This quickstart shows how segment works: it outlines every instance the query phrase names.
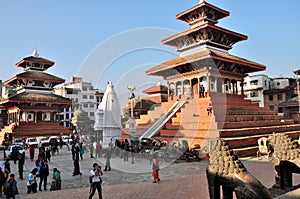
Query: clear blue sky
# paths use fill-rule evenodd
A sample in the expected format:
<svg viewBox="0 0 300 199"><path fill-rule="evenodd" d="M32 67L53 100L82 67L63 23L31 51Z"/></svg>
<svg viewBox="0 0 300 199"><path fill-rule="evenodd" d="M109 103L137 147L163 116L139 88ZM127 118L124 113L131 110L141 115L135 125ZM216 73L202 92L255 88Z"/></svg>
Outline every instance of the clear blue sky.
<svg viewBox="0 0 300 199"><path fill-rule="evenodd" d="M142 76L144 70L176 56L173 51L169 49L152 48L135 51L131 49L126 53L119 55L108 65L112 66L99 76L97 69L107 64L104 60L114 53L115 48L125 48L129 45L133 45L136 40L147 38L156 44L169 35L169 32L179 32L190 28L184 22L176 20L175 15L197 4L199 0L155 0L149 1L145 0L107 1L63 1L59 0L43 1L4 1L0 2L0 78L4 81L12 77L22 70L15 67L15 63L32 53L33 49L37 47L39 55L57 62L49 72L64 78L70 82L70 76L85 75L84 79L93 81L100 90L105 89L103 83L108 80L116 84L122 82L123 87L127 84L141 84L134 81ZM300 0L244 0L240 1L216 0L209 0L208 2L231 12L230 16L220 21L219 26L248 35L249 39L235 45L229 53L267 65L267 70L263 72L271 77L277 77L281 75L289 77L293 76L293 71L300 68L299 60L300 56L299 46L300 24L299 26L300 10ZM162 28L162 33L157 35L147 34L138 35L139 31L149 27ZM103 49L96 56L96 63L91 61L92 69L86 66L89 55L99 47ZM127 32L134 32L134 36L128 39L120 37ZM124 40L109 45L112 40L117 41L116 37ZM150 86L152 82L147 80L142 87ZM127 71L134 71L137 73L124 74ZM150 44L139 44L146 47ZM94 75L98 76L96 81Z"/></svg>

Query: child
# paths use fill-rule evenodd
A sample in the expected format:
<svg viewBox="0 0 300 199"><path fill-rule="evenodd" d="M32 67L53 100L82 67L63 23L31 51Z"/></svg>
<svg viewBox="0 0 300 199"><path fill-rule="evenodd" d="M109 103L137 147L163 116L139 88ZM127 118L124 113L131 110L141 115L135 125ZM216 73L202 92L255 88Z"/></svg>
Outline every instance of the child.
<svg viewBox="0 0 300 199"><path fill-rule="evenodd" d="M157 158L157 154L155 153L153 154L152 165L152 173L153 179L154 177L153 183L159 182L160 181L159 174L159 163Z"/></svg>
<svg viewBox="0 0 300 199"><path fill-rule="evenodd" d="M15 175L13 173L11 174L10 175L8 181L5 183L4 188L4 194L5 194L7 199L13 198L14 199L15 199L15 195L19 194L17 186L17 183L15 179Z"/></svg>

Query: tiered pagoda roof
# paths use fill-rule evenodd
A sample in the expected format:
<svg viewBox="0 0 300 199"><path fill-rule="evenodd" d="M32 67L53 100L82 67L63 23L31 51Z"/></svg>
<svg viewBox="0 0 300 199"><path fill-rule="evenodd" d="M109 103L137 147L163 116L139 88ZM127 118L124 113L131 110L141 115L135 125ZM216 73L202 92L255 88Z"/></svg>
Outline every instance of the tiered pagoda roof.
<svg viewBox="0 0 300 199"><path fill-rule="evenodd" d="M43 72L55 64L55 62L49 60L38 56L39 55L35 49L32 55L28 57L24 58L15 65L18 67L24 68L24 72L18 74L14 77L4 82L4 85L14 87L16 91L16 94L3 99L0 102L1 106L23 103L28 103L50 105L48 104L65 105L72 105L72 100L53 94L52 91L53 87L60 84L65 82L65 80L59 77Z"/></svg>
<svg viewBox="0 0 300 199"><path fill-rule="evenodd" d="M188 23L191 27L190 29L174 35L162 40L163 44L176 47L177 51L180 52L180 56L152 68L146 71L147 75L163 76L164 78L175 75L195 71L208 66L217 66L215 68L224 73L229 72L236 75L241 76L247 73L255 72L265 70L265 66L261 64L229 54L229 51L235 43L245 40L247 40L248 36L220 27L216 26L219 20L230 15L229 12L212 5L204 1L200 1L199 4L181 13L177 14L176 18Z"/></svg>
<svg viewBox="0 0 300 199"><path fill-rule="evenodd" d="M37 71L25 71L25 72L18 74L14 77L4 82L4 85L7 86L17 86L18 81L21 80L37 80L44 81L53 82L53 86L55 86L57 85L65 82L65 80L56 76L49 74L42 72L44 73Z"/></svg>

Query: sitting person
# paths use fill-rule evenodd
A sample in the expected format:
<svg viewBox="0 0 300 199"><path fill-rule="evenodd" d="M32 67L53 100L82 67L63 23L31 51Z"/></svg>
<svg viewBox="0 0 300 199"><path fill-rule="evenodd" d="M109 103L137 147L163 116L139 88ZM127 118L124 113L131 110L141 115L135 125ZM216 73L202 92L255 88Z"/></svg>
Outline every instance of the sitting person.
<svg viewBox="0 0 300 199"><path fill-rule="evenodd" d="M60 171L56 168L53 169L52 182L50 190L51 191L57 190L61 190L61 182Z"/></svg>
<svg viewBox="0 0 300 199"><path fill-rule="evenodd" d="M262 159L261 158L262 155L266 155L267 157L271 157L273 152L274 152L274 151L271 145L269 145L267 138L263 137L259 139L258 142L259 147L257 148L259 148L257 152L257 155L258 159Z"/></svg>

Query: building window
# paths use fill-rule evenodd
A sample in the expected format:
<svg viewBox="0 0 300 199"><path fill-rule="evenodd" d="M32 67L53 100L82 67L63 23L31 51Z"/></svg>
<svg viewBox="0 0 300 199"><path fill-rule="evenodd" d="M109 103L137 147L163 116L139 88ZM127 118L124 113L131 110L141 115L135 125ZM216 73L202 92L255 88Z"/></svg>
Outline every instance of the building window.
<svg viewBox="0 0 300 199"><path fill-rule="evenodd" d="M78 103L78 98L75 98L75 102Z"/></svg>
<svg viewBox="0 0 300 199"><path fill-rule="evenodd" d="M273 95L269 95L269 101L273 101Z"/></svg>
<svg viewBox="0 0 300 199"><path fill-rule="evenodd" d="M250 81L250 85L258 85L258 80L252 80L254 81Z"/></svg>
<svg viewBox="0 0 300 199"><path fill-rule="evenodd" d="M274 106L269 106L269 110L273 110L272 111L274 110Z"/></svg>
<svg viewBox="0 0 300 199"><path fill-rule="evenodd" d="M83 91L87 91L87 87L83 87L82 89Z"/></svg>
<svg viewBox="0 0 300 199"><path fill-rule="evenodd" d="M69 114L66 114L66 115L65 119L69 119Z"/></svg>
<svg viewBox="0 0 300 199"><path fill-rule="evenodd" d="M280 86L280 82L277 82L277 86Z"/></svg>
<svg viewBox="0 0 300 199"><path fill-rule="evenodd" d="M83 99L87 99L87 95L83 95L82 97Z"/></svg>
<svg viewBox="0 0 300 199"><path fill-rule="evenodd" d="M90 104L90 108L94 108L94 104Z"/></svg>
<svg viewBox="0 0 300 199"><path fill-rule="evenodd" d="M258 97L258 93L259 92L255 91L250 93L250 97Z"/></svg>
<svg viewBox="0 0 300 199"><path fill-rule="evenodd" d="M89 98L90 99L94 99L94 95L90 95Z"/></svg>
<svg viewBox="0 0 300 199"><path fill-rule="evenodd" d="M283 108L281 107L278 108L278 113L283 113Z"/></svg>
<svg viewBox="0 0 300 199"><path fill-rule="evenodd" d="M266 87L267 85L267 80L264 81L265 85Z"/></svg>
<svg viewBox="0 0 300 199"><path fill-rule="evenodd" d="M83 104L84 109L85 108L88 108L88 104Z"/></svg>
<svg viewBox="0 0 300 199"><path fill-rule="evenodd" d="M90 116L93 117L94 116L94 112L90 112Z"/></svg>
<svg viewBox="0 0 300 199"><path fill-rule="evenodd" d="M280 93L277 95L278 99L278 100L282 100L283 98L282 93Z"/></svg>

